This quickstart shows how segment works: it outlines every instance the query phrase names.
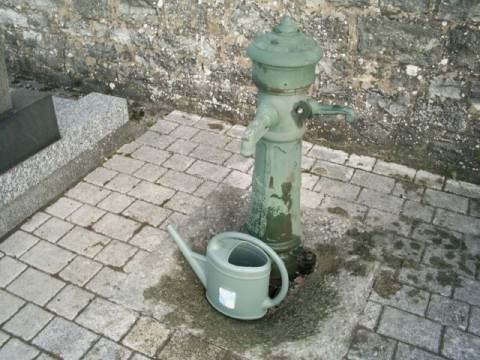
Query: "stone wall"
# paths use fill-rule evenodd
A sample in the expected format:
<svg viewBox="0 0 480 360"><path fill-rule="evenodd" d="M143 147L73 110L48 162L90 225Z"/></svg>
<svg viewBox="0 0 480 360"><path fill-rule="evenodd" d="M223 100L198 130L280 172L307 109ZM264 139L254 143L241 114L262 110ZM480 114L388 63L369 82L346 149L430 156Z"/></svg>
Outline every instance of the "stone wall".
<svg viewBox="0 0 480 360"><path fill-rule="evenodd" d="M348 104L356 109L356 123L348 126L338 119L312 121L308 134L310 141L373 155L480 183L480 2L476 0L308 0L277 1L191 0L3 0L0 6L0 26L2 39L6 44L9 69L14 79L30 78L60 87L78 88L85 92L94 90L163 104L180 109L223 118L233 122L247 123L254 111L255 90L250 80L250 64L243 51L256 34L270 30L283 13L288 12L299 24L302 30L317 40L325 50L325 56L318 67L318 78L312 89L312 96L329 103Z"/></svg>

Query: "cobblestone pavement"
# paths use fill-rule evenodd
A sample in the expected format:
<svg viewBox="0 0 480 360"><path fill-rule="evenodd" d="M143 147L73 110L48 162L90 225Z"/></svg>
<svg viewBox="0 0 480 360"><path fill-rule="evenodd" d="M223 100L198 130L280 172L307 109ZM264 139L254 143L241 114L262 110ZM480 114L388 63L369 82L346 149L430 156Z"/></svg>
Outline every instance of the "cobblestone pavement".
<svg viewBox="0 0 480 360"><path fill-rule="evenodd" d="M230 358L225 349L207 346L193 334L184 337L179 329L171 329L147 316L114 302L108 295L108 289L158 246L167 223L177 223L188 216L220 182L244 189L250 188L253 160L239 156L239 139L245 128L175 111L156 123L141 137L119 149L117 153L52 204L33 216L0 244L0 359L46 359L58 357L68 359L183 359ZM348 353L347 359L480 359L480 347L480 187L400 165L304 143L302 206L346 210L367 224L391 230L395 261L387 261L381 267ZM194 353L186 354L184 340L193 345Z"/></svg>

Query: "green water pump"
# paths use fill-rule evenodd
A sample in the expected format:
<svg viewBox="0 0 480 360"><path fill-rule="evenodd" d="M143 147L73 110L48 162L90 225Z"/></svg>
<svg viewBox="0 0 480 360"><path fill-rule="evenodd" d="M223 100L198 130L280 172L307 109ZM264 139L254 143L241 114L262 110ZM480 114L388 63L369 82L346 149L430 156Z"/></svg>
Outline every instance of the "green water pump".
<svg viewBox="0 0 480 360"><path fill-rule="evenodd" d="M316 42L303 34L289 17L285 16L273 30L256 38L247 49L247 54L253 62L252 73L253 80L258 89L256 117L246 129L241 141L241 155L246 156L255 155L255 164L252 182L251 207L245 229L253 236L262 240L275 250L286 265L290 277L293 278L297 269L297 257L302 248L302 227L300 207L302 139L305 132L305 121L315 115L343 114L349 123L352 119L353 112L350 108L333 105L322 105L308 98L308 91L315 78L315 67L322 56L322 51ZM280 278L279 272L273 269L272 278Z"/></svg>

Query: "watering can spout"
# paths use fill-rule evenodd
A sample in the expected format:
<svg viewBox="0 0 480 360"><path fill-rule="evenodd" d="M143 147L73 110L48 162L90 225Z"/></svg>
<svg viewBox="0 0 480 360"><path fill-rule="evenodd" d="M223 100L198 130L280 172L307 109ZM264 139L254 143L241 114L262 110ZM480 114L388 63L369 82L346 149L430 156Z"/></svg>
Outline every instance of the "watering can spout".
<svg viewBox="0 0 480 360"><path fill-rule="evenodd" d="M205 256L196 253L191 250L187 244L181 237L171 224L166 228L170 235L176 243L196 275L197 276L205 288L207 284L206 277L206 260Z"/></svg>

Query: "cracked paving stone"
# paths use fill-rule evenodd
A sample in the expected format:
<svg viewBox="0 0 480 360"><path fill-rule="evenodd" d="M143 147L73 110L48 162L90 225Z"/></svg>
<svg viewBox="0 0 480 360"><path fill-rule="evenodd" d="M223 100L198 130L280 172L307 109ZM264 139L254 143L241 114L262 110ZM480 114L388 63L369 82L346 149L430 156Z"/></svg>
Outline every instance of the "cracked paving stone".
<svg viewBox="0 0 480 360"><path fill-rule="evenodd" d="M116 271L108 267L104 267L86 286L87 289L91 291L107 298L111 298L120 288L125 281L127 276L124 272Z"/></svg>
<svg viewBox="0 0 480 360"><path fill-rule="evenodd" d="M145 202L141 200L137 200L130 205L127 209L123 211L123 215L127 216L135 220L140 222L149 224L153 226L157 226L161 224L171 213L171 211L155 205Z"/></svg>
<svg viewBox="0 0 480 360"><path fill-rule="evenodd" d="M171 189L144 181L141 181L135 188L131 190L128 194L139 199L161 206L175 194L175 191Z"/></svg>
<svg viewBox="0 0 480 360"><path fill-rule="evenodd" d="M130 258L134 256L138 249L134 247L123 242L117 240L113 240L95 257L95 261L96 260L110 266L119 268L123 266Z"/></svg>
<svg viewBox="0 0 480 360"><path fill-rule="evenodd" d="M68 249L81 255L89 257L93 257L101 251L105 245L109 243L110 239L104 236L77 226L61 240L58 244Z"/></svg>

